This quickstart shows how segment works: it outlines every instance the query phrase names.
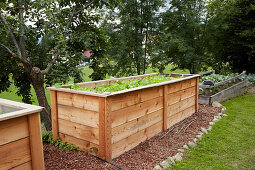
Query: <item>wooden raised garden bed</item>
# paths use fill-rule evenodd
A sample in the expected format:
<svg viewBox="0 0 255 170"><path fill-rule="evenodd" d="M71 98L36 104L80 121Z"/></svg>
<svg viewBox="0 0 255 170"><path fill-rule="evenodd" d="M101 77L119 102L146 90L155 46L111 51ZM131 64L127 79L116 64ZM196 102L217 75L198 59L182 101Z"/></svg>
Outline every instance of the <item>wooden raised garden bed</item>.
<svg viewBox="0 0 255 170"><path fill-rule="evenodd" d="M3 99L0 99L0 162L0 169L14 169L27 170L31 169L38 170L44 170L44 163L42 142L41 133L41 128L40 113L43 109L42 107L30 105Z"/></svg>
<svg viewBox="0 0 255 170"><path fill-rule="evenodd" d="M206 104L211 105L214 101L221 102L225 101L230 99L241 95L244 94L248 86L248 80L244 80L239 82L237 82L239 78L242 76L244 76L246 72L245 71L240 74L234 77L223 81L210 86L211 85L199 85L200 88L204 88L207 91L205 95L199 95L199 104ZM231 86L220 91L212 95L208 95L210 94L210 89L212 89L219 86L228 84L232 82L236 82L232 85ZM213 73L215 72L213 71L212 71Z"/></svg>
<svg viewBox="0 0 255 170"><path fill-rule="evenodd" d="M93 154L93 151L98 150L97 155L102 158L110 160L133 148L142 142L167 129L182 120L190 116L198 110L198 87L199 75L186 75L185 78L178 79L160 83L130 89L111 93L95 93L71 89L50 87L51 93L52 118L53 134L54 138L60 137L61 140L75 145ZM155 73L154 74L144 75L90 82L77 84L82 87L95 87L104 84L112 84L118 80L139 79L153 75L159 75Z"/></svg>

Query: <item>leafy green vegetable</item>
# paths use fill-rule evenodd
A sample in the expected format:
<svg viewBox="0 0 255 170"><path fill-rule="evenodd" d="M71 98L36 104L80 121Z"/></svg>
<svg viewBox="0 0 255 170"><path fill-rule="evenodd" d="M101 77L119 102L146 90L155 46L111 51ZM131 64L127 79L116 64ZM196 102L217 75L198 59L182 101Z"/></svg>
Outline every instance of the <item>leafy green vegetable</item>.
<svg viewBox="0 0 255 170"><path fill-rule="evenodd" d="M158 83L172 80L176 79L183 78L183 76L178 78L168 77L167 77L163 75L160 75L156 76L152 76L142 79L136 79L128 80L118 81L110 85L109 84L105 84L94 88L81 87L76 84L72 85L71 89L80 90L94 92L98 93L111 92L122 91L120 90L130 89L134 88L148 85Z"/></svg>
<svg viewBox="0 0 255 170"><path fill-rule="evenodd" d="M221 82L228 79L232 78L238 75L237 73L233 73L229 75L212 74L207 76L203 76L200 80L200 83L202 83L206 80L209 80L214 82L215 83Z"/></svg>
<svg viewBox="0 0 255 170"><path fill-rule="evenodd" d="M1 112L0 115L5 114L4 112Z"/></svg>

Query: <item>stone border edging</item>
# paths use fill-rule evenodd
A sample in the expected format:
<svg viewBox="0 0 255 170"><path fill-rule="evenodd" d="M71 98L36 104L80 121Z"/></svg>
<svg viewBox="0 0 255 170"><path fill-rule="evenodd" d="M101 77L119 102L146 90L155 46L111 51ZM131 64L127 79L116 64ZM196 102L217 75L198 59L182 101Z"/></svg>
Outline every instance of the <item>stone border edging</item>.
<svg viewBox="0 0 255 170"><path fill-rule="evenodd" d="M211 129L212 131L212 126L223 117L225 116L229 116L226 113L226 108L218 102L213 102L212 105L214 107L220 107L222 108L220 113L217 114L211 122L209 122L209 124L208 128L201 127L201 132L199 132L193 140L194 141L190 141L181 148L177 149L178 151L179 152L175 155L171 157L168 157L168 159L161 162L152 169L154 170L165 170L169 168L169 166L174 164L179 161L182 161L183 154L185 151L185 149L187 149L195 147L197 142L202 139L202 135L204 134L208 134Z"/></svg>

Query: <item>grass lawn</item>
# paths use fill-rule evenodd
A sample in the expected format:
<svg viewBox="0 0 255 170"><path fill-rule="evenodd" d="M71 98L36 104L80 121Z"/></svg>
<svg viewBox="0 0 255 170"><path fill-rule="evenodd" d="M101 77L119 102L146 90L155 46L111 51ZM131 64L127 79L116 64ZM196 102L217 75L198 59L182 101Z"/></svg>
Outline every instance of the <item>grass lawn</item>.
<svg viewBox="0 0 255 170"><path fill-rule="evenodd" d="M209 134L205 135L201 141L199 141L197 146L189 150L185 153L184 160L176 164L172 169L255 169L255 94L247 94L247 95L235 98L227 102L224 102L223 105L227 108L227 112L226 112L229 116L223 118L213 126L213 130Z"/></svg>
<svg viewBox="0 0 255 170"><path fill-rule="evenodd" d="M9 91L0 93L0 98L8 99L11 100L15 101L22 102L22 97L21 97L16 94L17 90L17 88L12 84L8 90ZM91 78L89 78L89 75L91 75L93 71L92 69L91 69L87 66L83 67L81 67L84 74L84 81L91 81ZM38 102L35 93L34 89L32 87L31 91L32 95L32 100L34 105L38 105ZM172 73L171 69L175 66L172 65L168 65L164 71L164 73ZM173 73L180 73L187 74L190 72L187 70L182 70L178 69ZM157 72L157 70L153 70L152 68L148 68L146 71L146 74L150 73ZM46 90L46 96L50 105L50 91L48 90ZM109 78L108 76L107 78Z"/></svg>

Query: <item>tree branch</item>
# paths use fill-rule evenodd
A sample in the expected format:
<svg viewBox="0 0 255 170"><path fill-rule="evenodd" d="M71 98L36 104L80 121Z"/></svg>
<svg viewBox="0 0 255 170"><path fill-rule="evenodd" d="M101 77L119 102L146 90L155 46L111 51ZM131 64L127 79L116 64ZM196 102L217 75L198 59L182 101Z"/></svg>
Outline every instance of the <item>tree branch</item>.
<svg viewBox="0 0 255 170"><path fill-rule="evenodd" d="M67 31L65 32L64 33L64 38L66 38L66 35L68 30L71 25L73 19L75 15L79 14L82 11L86 8L93 4L95 0L92 0L91 2L86 5L81 9L78 11L77 12L74 6L72 13L69 18L68 21L68 22L65 29ZM54 56L50 63L49 64L46 69L41 71L43 75L44 74L47 74L54 65L56 62L61 52L60 51L59 49L58 51Z"/></svg>
<svg viewBox="0 0 255 170"><path fill-rule="evenodd" d="M17 51L18 55L15 54L19 60L25 64L29 64L29 63L26 59L22 57L21 51L19 46L11 29L8 25L8 23L5 18L2 14L2 11L0 11L0 17L4 24L5 25L7 34L9 34L11 37L12 41L14 44Z"/></svg>
<svg viewBox="0 0 255 170"><path fill-rule="evenodd" d="M9 48L3 44L1 42L0 45L4 47L13 57L18 58L16 54Z"/></svg>

